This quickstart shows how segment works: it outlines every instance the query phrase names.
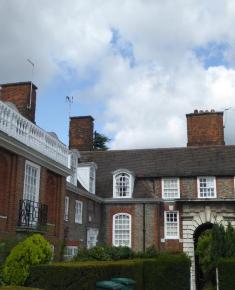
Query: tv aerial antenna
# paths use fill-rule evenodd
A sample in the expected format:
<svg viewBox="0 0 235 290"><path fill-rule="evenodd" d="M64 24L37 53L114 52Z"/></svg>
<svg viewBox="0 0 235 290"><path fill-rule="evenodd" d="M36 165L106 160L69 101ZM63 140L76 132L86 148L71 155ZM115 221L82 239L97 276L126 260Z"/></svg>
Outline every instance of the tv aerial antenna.
<svg viewBox="0 0 235 290"><path fill-rule="evenodd" d="M29 59L27 59L27 61L32 67L31 83L30 90L30 98L28 106L28 109L31 109L32 105L32 88L33 82L32 84L34 75L34 70L35 64Z"/></svg>
<svg viewBox="0 0 235 290"><path fill-rule="evenodd" d="M68 114L70 118L71 116L72 105L74 101L74 97L72 96L66 96L66 101L68 104Z"/></svg>

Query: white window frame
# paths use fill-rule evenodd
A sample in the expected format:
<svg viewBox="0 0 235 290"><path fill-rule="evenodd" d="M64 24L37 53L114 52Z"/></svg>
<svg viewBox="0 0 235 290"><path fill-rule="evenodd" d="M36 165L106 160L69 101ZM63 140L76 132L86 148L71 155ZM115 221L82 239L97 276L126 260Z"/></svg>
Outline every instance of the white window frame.
<svg viewBox="0 0 235 290"><path fill-rule="evenodd" d="M162 188L162 198L165 199L176 199L180 198L180 178L178 177L165 177L167 178L162 178L161 182ZM166 181L170 181L171 180L177 181L177 195L175 196L166 196L165 189L166 189L165 187L165 183ZM172 188L166 188L170 190Z"/></svg>
<svg viewBox="0 0 235 290"><path fill-rule="evenodd" d="M73 257L77 255L78 251L78 247L76 246L65 246L64 251L64 260L68 261L72 259ZM70 251L70 249L72 253L71 254L71 255L67 252Z"/></svg>
<svg viewBox="0 0 235 290"><path fill-rule="evenodd" d="M80 224L82 224L83 216L83 202L78 200L75 200L75 223ZM80 214L79 211L79 207L80 209Z"/></svg>
<svg viewBox="0 0 235 290"><path fill-rule="evenodd" d="M130 214L123 212L122 213L118 213L114 215L113 214L112 229L112 243L113 245L118 247L119 246L126 246L130 248L131 248L132 244L132 216ZM129 229L128 227L129 235L129 243L124 245L125 244L116 243L116 232L115 234L116 228L116 218L122 215L127 216L129 219ZM118 231L123 230L119 228Z"/></svg>
<svg viewBox="0 0 235 290"><path fill-rule="evenodd" d="M113 197L116 198L123 199L128 198L132 198L132 196L134 185L134 178L133 174L129 171L124 169L119 169L113 173ZM125 196L120 196L117 189L117 179L119 175L120 175L122 174L126 175L129 179L129 181L128 186L129 190Z"/></svg>
<svg viewBox="0 0 235 290"><path fill-rule="evenodd" d="M197 179L197 184L198 198L207 199L212 199L217 198L217 194L216 181L216 177L214 176L198 176ZM200 187L200 180L201 178L212 179L213 179L214 191L214 196L201 196Z"/></svg>
<svg viewBox="0 0 235 290"><path fill-rule="evenodd" d="M37 202L39 201L40 182L40 173L41 167L38 165L30 161L26 160L25 165L24 180L24 184L23 199L24 199ZM27 177L26 173L27 169L27 166L29 166L34 169L36 170L36 179L35 192L35 196L33 200L29 195L27 188L27 186L30 186L27 183Z"/></svg>
<svg viewBox="0 0 235 290"><path fill-rule="evenodd" d="M65 196L65 200L64 215L64 221L68 221L69 219L69 197L67 196Z"/></svg>
<svg viewBox="0 0 235 290"><path fill-rule="evenodd" d="M169 240L174 239L179 239L179 211L165 211L164 214L164 233L165 239ZM176 212L177 216L177 235L173 236L169 236L167 233L167 223L170 223L168 222L167 221L167 216L168 212L170 214L174 213L175 214Z"/></svg>

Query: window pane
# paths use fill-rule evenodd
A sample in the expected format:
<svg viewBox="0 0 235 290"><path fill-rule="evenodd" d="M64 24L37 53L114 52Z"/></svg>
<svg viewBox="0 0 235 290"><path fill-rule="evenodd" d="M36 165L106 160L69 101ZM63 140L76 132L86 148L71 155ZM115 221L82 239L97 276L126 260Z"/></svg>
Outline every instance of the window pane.
<svg viewBox="0 0 235 290"><path fill-rule="evenodd" d="M114 226L113 224L114 237L113 242L115 246L131 246L131 227L130 216L125 214L119 214L114 217Z"/></svg>
<svg viewBox="0 0 235 290"><path fill-rule="evenodd" d="M178 198L180 193L179 192L179 178L164 178L163 181L163 197L166 198Z"/></svg>
<svg viewBox="0 0 235 290"><path fill-rule="evenodd" d="M166 238L178 238L179 233L178 232L178 212L176 211L172 211L170 212L166 212L165 217L165 232Z"/></svg>
<svg viewBox="0 0 235 290"><path fill-rule="evenodd" d="M129 175L125 173L121 173L116 176L116 193L117 197L126 197L130 196L130 177Z"/></svg>
<svg viewBox="0 0 235 290"><path fill-rule="evenodd" d="M208 198L213 197L215 197L215 177L200 177L199 180L199 196L202 197Z"/></svg>

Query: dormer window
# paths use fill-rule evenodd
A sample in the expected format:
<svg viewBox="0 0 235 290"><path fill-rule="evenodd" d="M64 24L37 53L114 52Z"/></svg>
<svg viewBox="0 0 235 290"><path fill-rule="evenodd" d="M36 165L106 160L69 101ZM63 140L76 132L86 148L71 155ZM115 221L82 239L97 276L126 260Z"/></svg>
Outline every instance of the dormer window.
<svg viewBox="0 0 235 290"><path fill-rule="evenodd" d="M79 152L76 150L72 150L74 151L70 151L68 162L68 166L71 170L73 174L67 177L67 181L76 186L77 186L77 170L78 164Z"/></svg>
<svg viewBox="0 0 235 290"><path fill-rule="evenodd" d="M88 191L93 194L95 194L96 182L96 173L97 167L95 163L91 162L92 163L82 163L78 164L77 173L77 177L81 185Z"/></svg>
<svg viewBox="0 0 235 290"><path fill-rule="evenodd" d="M114 198L131 198L132 196L134 180L133 174L130 172L126 170L117 170L119 171L115 171L113 177L113 194Z"/></svg>

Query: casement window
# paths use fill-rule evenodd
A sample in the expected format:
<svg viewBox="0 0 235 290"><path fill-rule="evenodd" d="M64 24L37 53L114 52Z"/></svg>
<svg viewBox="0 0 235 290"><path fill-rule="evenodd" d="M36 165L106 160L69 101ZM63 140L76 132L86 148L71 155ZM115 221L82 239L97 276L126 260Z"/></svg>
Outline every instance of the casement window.
<svg viewBox="0 0 235 290"><path fill-rule="evenodd" d="M39 200L39 195L40 175L40 166L37 165L29 161L26 161L25 166L24 185L24 190L23 199L31 201L38 202Z"/></svg>
<svg viewBox="0 0 235 290"><path fill-rule="evenodd" d="M82 223L82 219L83 207L83 203L80 201L76 200L75 203L75 223L83 224Z"/></svg>
<svg viewBox="0 0 235 290"><path fill-rule="evenodd" d="M127 171L119 170L115 172L114 171L113 180L113 194L114 198L131 198L132 196L133 187L134 181L133 175L129 172Z"/></svg>
<svg viewBox="0 0 235 290"><path fill-rule="evenodd" d="M69 197L67 196L65 197L65 201L64 216L64 220L67 221L68 221L69 217Z"/></svg>
<svg viewBox="0 0 235 290"><path fill-rule="evenodd" d="M70 260L75 256L77 255L78 251L78 247L74 246L66 246L64 249L64 260Z"/></svg>
<svg viewBox="0 0 235 290"><path fill-rule="evenodd" d="M165 211L164 216L164 223L165 235L165 239L179 239L179 215L178 211Z"/></svg>
<svg viewBox="0 0 235 290"><path fill-rule="evenodd" d="M180 198L180 179L178 178L163 178L162 181L162 197L165 199L171 199Z"/></svg>
<svg viewBox="0 0 235 290"><path fill-rule="evenodd" d="M216 178L212 176L202 176L197 178L198 190L198 197L201 198L216 198Z"/></svg>
<svg viewBox="0 0 235 290"><path fill-rule="evenodd" d="M131 215L126 213L120 213L113 216L113 245L116 246L126 246L131 247Z"/></svg>

